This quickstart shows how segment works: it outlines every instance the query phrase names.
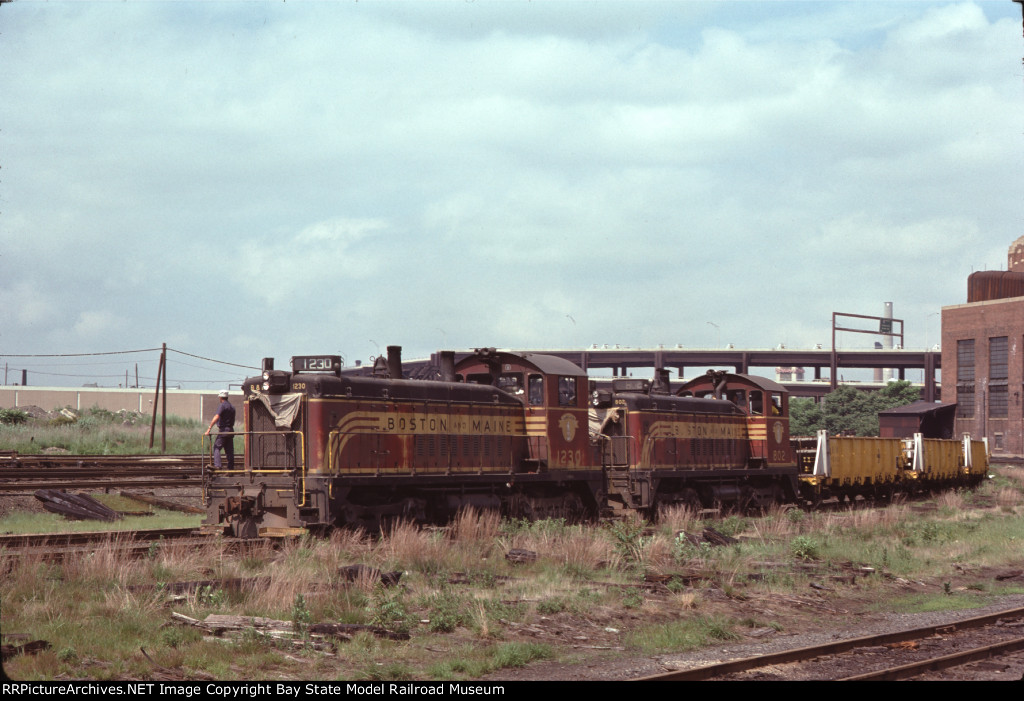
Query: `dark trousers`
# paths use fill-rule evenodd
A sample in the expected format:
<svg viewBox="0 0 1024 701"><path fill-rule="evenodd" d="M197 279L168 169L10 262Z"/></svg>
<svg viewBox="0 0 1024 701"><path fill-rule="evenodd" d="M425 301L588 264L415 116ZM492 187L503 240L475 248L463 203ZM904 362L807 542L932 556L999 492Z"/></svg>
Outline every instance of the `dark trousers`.
<svg viewBox="0 0 1024 701"><path fill-rule="evenodd" d="M221 461L221 450L223 447L227 460L227 466L229 470L233 470L234 466L234 458L233 433L219 433L214 441L213 450L213 460L215 468L220 468L222 464Z"/></svg>

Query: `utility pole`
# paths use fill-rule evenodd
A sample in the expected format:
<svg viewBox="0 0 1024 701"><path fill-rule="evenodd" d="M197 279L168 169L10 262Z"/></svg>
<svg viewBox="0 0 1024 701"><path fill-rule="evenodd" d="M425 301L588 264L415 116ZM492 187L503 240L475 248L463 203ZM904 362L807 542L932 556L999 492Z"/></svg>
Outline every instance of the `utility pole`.
<svg viewBox="0 0 1024 701"><path fill-rule="evenodd" d="M163 349L161 353L158 368L158 373L155 386L155 395L153 403L153 414L151 422L151 431L149 444L149 448L153 448L155 432L156 417L160 401L160 394L161 380L163 377L164 383L164 388L166 389L165 367L166 349L166 344L163 344ZM164 398L164 409L166 409L166 402ZM166 450L165 439L163 449Z"/></svg>
<svg viewBox="0 0 1024 701"><path fill-rule="evenodd" d="M163 343L161 356L163 368L163 379L162 412L162 437L161 452L166 454L166 425L167 409L166 405L167 387L166 348L166 343Z"/></svg>

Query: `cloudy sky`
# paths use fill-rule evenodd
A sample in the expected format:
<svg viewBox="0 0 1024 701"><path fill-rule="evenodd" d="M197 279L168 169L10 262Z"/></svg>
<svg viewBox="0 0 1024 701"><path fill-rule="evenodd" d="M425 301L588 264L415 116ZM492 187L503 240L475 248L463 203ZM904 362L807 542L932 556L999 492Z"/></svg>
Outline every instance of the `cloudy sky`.
<svg viewBox="0 0 1024 701"><path fill-rule="evenodd" d="M410 359L443 347L580 348L597 344L764 347L829 345L832 312L879 315L888 300L905 322L908 348L937 343L941 306L966 302L966 276L978 269L1005 269L1007 246L1024 232L1020 174L1024 156L1024 50L1020 5L1012 2L464 2L37 2L24 0L0 6L0 364L30 370L30 385L114 384L139 362L143 383L156 375L156 353L43 359L18 357L172 347L170 383L195 389L238 381L247 371L200 358L257 366L260 358L331 352L363 361L396 343ZM847 333L844 347L868 346L875 338Z"/></svg>

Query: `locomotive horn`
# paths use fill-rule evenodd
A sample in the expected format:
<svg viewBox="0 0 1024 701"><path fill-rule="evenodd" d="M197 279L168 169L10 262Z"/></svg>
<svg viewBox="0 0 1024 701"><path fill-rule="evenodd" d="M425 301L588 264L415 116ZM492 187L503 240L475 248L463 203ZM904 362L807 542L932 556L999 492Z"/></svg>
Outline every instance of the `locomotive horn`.
<svg viewBox="0 0 1024 701"><path fill-rule="evenodd" d="M713 388L713 397L716 399L721 399L726 387L726 378L727 372L722 370L717 371L709 369L706 374L711 380Z"/></svg>

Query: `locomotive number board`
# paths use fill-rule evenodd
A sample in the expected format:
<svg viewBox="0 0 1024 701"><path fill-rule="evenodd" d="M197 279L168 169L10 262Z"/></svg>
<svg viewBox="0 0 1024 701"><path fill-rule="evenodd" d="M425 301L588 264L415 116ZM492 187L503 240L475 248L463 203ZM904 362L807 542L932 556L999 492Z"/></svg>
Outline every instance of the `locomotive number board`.
<svg viewBox="0 0 1024 701"><path fill-rule="evenodd" d="M323 356L298 356L292 357L291 363L293 373L308 372L339 372L341 368L341 356L329 355Z"/></svg>

